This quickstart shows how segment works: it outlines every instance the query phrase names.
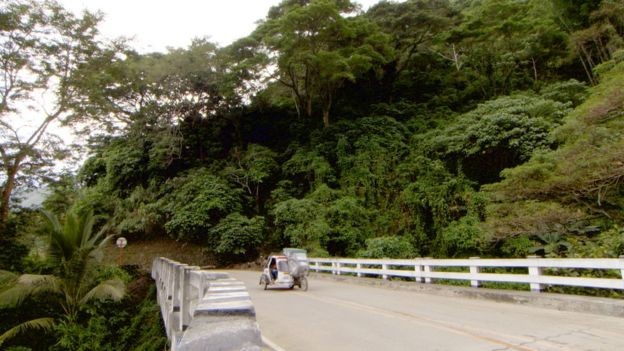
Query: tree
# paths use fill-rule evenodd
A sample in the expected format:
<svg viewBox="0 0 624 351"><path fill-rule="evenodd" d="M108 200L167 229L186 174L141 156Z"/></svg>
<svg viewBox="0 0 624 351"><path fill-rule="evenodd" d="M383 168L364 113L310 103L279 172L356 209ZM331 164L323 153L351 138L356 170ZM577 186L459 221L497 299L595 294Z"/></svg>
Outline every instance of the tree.
<svg viewBox="0 0 624 351"><path fill-rule="evenodd" d="M278 203L274 206L273 213L275 220L275 225L283 231L284 237L291 245L304 248L313 253L320 254L327 254L323 247L331 229L324 217L324 209L322 205L315 201L310 199L290 199Z"/></svg>
<svg viewBox="0 0 624 351"><path fill-rule="evenodd" d="M334 102L335 94L345 81L355 81L358 76L383 63L390 52L386 37L371 21L359 16L351 16L357 13L357 6L347 0L322 0L300 1L285 0L277 7L272 8L267 19L257 30L255 34L260 37L278 69L276 79L291 90L299 116L303 113L310 118L313 114L313 105L315 101L321 106L324 128L330 125L330 111Z"/></svg>
<svg viewBox="0 0 624 351"><path fill-rule="evenodd" d="M0 307L13 307L21 305L28 297L37 294L49 294L58 298L58 302L64 313L65 318L71 323L76 322L80 310L89 302L96 299L107 299L120 300L125 294L124 282L117 278L97 282L94 275L97 263L101 257L100 250L112 237L103 237L104 230L95 233L93 229L94 219L92 213L80 214L70 212L66 214L65 222L61 225L56 216L46 212L48 223L47 231L50 235L50 243L49 252L50 256L57 267L55 274L51 275L24 274L20 276L4 271L0 272L0 280L5 288L0 293ZM50 317L44 317L22 323L0 335L0 345L6 340L29 329L48 329L54 325L54 319Z"/></svg>
<svg viewBox="0 0 624 351"><path fill-rule="evenodd" d="M256 212L259 213L261 209L261 188L277 170L278 165L275 159L278 156L272 150L263 146L255 144L249 144L246 152L242 153L235 148L233 151L234 162L224 170L228 177L235 183L242 187L245 192L254 198L256 206Z"/></svg>
<svg viewBox="0 0 624 351"><path fill-rule="evenodd" d="M177 239L190 240L205 240L207 231L228 215L241 210L240 197L241 191L230 187L227 181L212 174L207 169L191 169L187 175L175 178L165 186L167 193L159 202L168 220L163 227L169 235ZM219 243L210 243L215 245Z"/></svg>
<svg viewBox="0 0 624 351"><path fill-rule="evenodd" d="M238 213L232 213L220 221L216 226L209 230L209 233L219 245L214 246L214 251L223 262L232 262L251 261L257 256L258 248L262 243L263 237L264 217L257 216L250 219Z"/></svg>
<svg viewBox="0 0 624 351"><path fill-rule="evenodd" d="M523 89L535 85L561 64L568 54L567 35L555 22L554 17L542 1L486 0L472 2L462 13L462 23L448 33L444 45L451 45L453 52L451 56L458 71L464 75L470 91L481 98L491 98L499 95L511 93L515 89Z"/></svg>
<svg viewBox="0 0 624 351"><path fill-rule="evenodd" d="M432 63L439 59L438 54L444 58L453 60L453 56L448 57L439 50L434 50L434 46L452 26L456 20L456 14L448 0L409 0L401 2L382 1L373 6L367 11L366 16L379 25L382 31L389 35L394 54L392 58L384 68L382 80L384 84L381 88L389 97L388 101L392 101L395 94L401 92L403 87L393 87L388 85L394 83L405 72L405 80L410 82L416 80L415 74L405 71L413 65L413 69L418 71L431 70ZM419 61L414 63L416 56L421 56L428 60L423 63ZM428 82L419 82L414 85L422 85Z"/></svg>
<svg viewBox="0 0 624 351"><path fill-rule="evenodd" d="M73 73L100 48L96 39L99 16L86 12L80 17L76 17L53 1L9 0L0 5L0 166L4 174L0 202L0 227L5 226L9 213L10 197L21 176L31 176L55 159L63 156L58 140L46 134L50 126L55 123L68 124L72 122L70 108L77 95L77 91L71 82ZM27 134L22 127L23 121L33 117L38 121ZM44 96L44 101L40 101L39 96Z"/></svg>
<svg viewBox="0 0 624 351"><path fill-rule="evenodd" d="M431 138L423 138L423 142L429 143L429 151L453 164L470 179L477 181L481 184L500 180L499 174L503 169L518 165L528 160L536 149L549 149L555 146L548 133L563 123L564 116L570 112L570 103L564 103L529 95L513 95L498 98L481 104L473 110L460 116L455 123L439 132L430 133Z"/></svg>
<svg viewBox="0 0 624 351"><path fill-rule="evenodd" d="M616 51L624 46L624 5L619 1L606 0L601 3L599 8L591 13L589 17L591 25L588 27L572 33L571 39L571 43L584 68L588 78L591 83L596 83L593 70L599 64L607 61L611 59Z"/></svg>

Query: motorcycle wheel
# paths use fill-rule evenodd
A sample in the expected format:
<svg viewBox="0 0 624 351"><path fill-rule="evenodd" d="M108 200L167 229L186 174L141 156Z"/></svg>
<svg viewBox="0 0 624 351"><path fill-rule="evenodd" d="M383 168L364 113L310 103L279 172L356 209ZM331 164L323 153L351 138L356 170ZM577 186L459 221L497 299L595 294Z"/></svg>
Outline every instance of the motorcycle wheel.
<svg viewBox="0 0 624 351"><path fill-rule="evenodd" d="M300 286L301 290L306 291L308 290L308 281L306 277L302 277L300 280Z"/></svg>

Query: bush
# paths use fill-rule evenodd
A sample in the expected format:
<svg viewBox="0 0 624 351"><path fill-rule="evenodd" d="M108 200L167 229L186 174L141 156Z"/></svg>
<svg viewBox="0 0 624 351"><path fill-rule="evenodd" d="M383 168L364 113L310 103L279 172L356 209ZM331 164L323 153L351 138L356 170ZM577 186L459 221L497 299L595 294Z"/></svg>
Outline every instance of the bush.
<svg viewBox="0 0 624 351"><path fill-rule="evenodd" d="M526 235L520 235L508 239L503 242L500 248L501 253L506 256L509 257L525 258L527 256L531 254L532 247L534 249L535 243Z"/></svg>
<svg viewBox="0 0 624 351"><path fill-rule="evenodd" d="M449 226L442 230L441 234L438 238L436 245L439 256L462 257L466 257L478 254L481 250L484 240L484 234L479 226L479 222L474 216L466 216L459 220L452 222Z"/></svg>
<svg viewBox="0 0 624 351"><path fill-rule="evenodd" d="M0 251L0 270L17 271L23 271L23 261L28 253L28 248L17 240L17 222L10 220L5 225L4 229L0 234L0 247L2 248Z"/></svg>
<svg viewBox="0 0 624 351"><path fill-rule="evenodd" d="M165 224L165 229L168 234L176 239L193 240L205 239L207 231L232 212L237 212L241 209L240 196L240 190L232 189L225 180L214 175L203 169L194 169L184 177L177 178L170 184L171 192L163 199L164 207L170 218Z"/></svg>
<svg viewBox="0 0 624 351"><path fill-rule="evenodd" d="M386 236L366 240L366 249L359 252L357 256L365 258L396 258L396 259L413 257L415 252L414 248L408 239L404 237L394 236Z"/></svg>
<svg viewBox="0 0 624 351"><path fill-rule="evenodd" d="M222 220L213 228L208 232L215 246L213 246L214 251L222 262L227 263L253 260L257 255L259 246L262 242L263 237L264 217L257 216L250 219L238 213L234 213Z"/></svg>
<svg viewBox="0 0 624 351"><path fill-rule="evenodd" d="M304 248L310 251L321 248L326 241L330 231L330 227L324 217L324 208L318 202L308 199L290 199L277 203L274 207L273 211L276 226L281 229L286 239L290 245Z"/></svg>

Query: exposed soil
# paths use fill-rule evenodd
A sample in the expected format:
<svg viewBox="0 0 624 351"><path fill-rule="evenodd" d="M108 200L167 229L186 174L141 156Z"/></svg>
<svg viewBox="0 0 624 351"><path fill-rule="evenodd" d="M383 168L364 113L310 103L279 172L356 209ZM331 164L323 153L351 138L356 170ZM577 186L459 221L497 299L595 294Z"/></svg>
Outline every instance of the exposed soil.
<svg viewBox="0 0 624 351"><path fill-rule="evenodd" d="M113 263L125 265L134 265L139 266L140 270L147 272L151 271L152 260L157 257L166 257L186 264L204 267L215 267L215 261L210 255L206 254L204 250L201 246L187 243L183 243L167 238L163 238L147 241L128 242L128 244L123 250L116 247L114 241L104 249L104 263Z"/></svg>

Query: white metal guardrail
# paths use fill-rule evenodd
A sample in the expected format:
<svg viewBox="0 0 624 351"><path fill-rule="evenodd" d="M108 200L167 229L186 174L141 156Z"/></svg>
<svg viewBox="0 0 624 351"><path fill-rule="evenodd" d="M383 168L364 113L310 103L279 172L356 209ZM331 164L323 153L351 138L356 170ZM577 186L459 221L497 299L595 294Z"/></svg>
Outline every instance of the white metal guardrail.
<svg viewBox="0 0 624 351"><path fill-rule="evenodd" d="M525 259L482 259L475 257L468 259L437 259L427 258L405 259L354 259L332 258L309 258L311 270L318 272L329 272L336 275L377 276L385 280L391 277L411 278L420 283L435 283L436 279L471 281L471 287L480 287L482 282L523 283L529 284L531 291L538 292L542 290L545 285L554 285L612 289L624 289L624 255L619 258L607 259L558 259L530 257ZM562 269L582 269L608 271L615 271L619 272L619 278L602 278L579 276L554 275L555 271ZM527 273L503 273L481 272L485 268L525 268ZM446 268L461 270L460 272L450 271Z"/></svg>

